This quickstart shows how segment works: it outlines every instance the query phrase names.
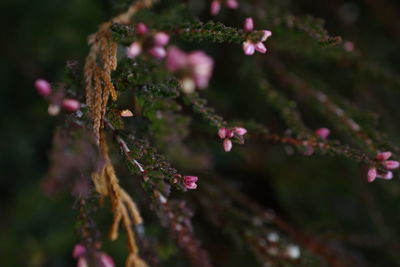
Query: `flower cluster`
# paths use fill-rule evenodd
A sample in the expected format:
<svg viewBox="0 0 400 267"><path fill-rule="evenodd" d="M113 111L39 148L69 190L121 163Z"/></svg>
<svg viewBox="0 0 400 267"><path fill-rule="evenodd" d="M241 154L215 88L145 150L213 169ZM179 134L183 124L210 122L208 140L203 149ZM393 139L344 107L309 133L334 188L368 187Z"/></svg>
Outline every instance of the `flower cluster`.
<svg viewBox="0 0 400 267"><path fill-rule="evenodd" d="M126 50L126 54L128 58L132 59L136 57L142 53L142 51L145 51L152 56L157 59L163 59L166 55L166 51L164 46L168 44L170 38L169 35L164 32L160 32L152 33L144 23L140 23L136 25L136 33L138 40L132 43Z"/></svg>
<svg viewBox="0 0 400 267"><path fill-rule="evenodd" d="M220 128L218 132L218 136L225 141L223 141L223 145L225 152L227 152L231 151L233 145L231 140L235 135L236 134L240 136L246 135L247 131L245 128L239 127L235 127L231 129L224 128Z"/></svg>
<svg viewBox="0 0 400 267"><path fill-rule="evenodd" d="M213 68L213 59L201 51L193 51L189 53L184 52L178 48L174 47L169 47L167 52L166 63L166 68L171 72L175 73L180 78L182 90L186 93L190 93L194 92L195 88L203 89L208 87L209 81L211 77Z"/></svg>
<svg viewBox="0 0 400 267"><path fill-rule="evenodd" d="M213 0L211 3L210 10L210 14L214 16L218 14L221 8L221 3L222 1L225 5L227 7L231 9L237 9L238 7L238 2L235 0Z"/></svg>
<svg viewBox="0 0 400 267"><path fill-rule="evenodd" d="M246 56L247 55L252 55L257 51L261 53L266 53L267 49L263 43L264 42L272 35L272 32L268 30L262 30L263 34L261 40L257 42L255 42L252 40L248 38L244 43L243 41L243 50ZM244 31L248 33L252 33L254 30L254 24L253 19L249 17L245 19L244 26Z"/></svg>
<svg viewBox="0 0 400 267"><path fill-rule="evenodd" d="M73 258L78 260L77 265L77 267L82 267L93 266L90 264L91 260L96 262L92 263L93 264L97 264L94 266L109 267L114 267L115 265L114 261L113 260L110 256L105 253L96 251L95 253L94 251L94 257L90 257L88 252L86 248L81 244L76 244L73 250Z"/></svg>
<svg viewBox="0 0 400 267"><path fill-rule="evenodd" d="M382 152L377 154L376 156L376 160L382 164L386 169L391 170L399 168L400 164L398 161L391 160L387 160L392 156L392 153L388 151L386 152ZM368 182L372 182L377 178L379 178L389 180L393 178L393 174L392 171L388 171L384 172L377 170L376 167L371 167L368 172L367 176Z"/></svg>
<svg viewBox="0 0 400 267"><path fill-rule="evenodd" d="M49 82L43 79L37 79L34 84L35 88L39 95L40 95L46 99L49 100L50 104L48 108L49 115L55 116L59 114L61 108L68 112L74 112L78 110L81 106L80 102L74 99L70 98L66 98L62 90L58 90L57 92L53 92L52 88Z"/></svg>

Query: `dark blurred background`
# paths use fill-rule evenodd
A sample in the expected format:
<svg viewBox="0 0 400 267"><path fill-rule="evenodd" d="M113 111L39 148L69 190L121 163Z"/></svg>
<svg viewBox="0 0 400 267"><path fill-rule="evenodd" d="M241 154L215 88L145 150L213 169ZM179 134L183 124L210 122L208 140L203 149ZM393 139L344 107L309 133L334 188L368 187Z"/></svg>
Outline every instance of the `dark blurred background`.
<svg viewBox="0 0 400 267"><path fill-rule="evenodd" d="M0 19L2 27L0 34L0 82L1 88L0 107L2 116L0 122L1 135L0 152L0 266L70 266L74 264L70 255L71 249L76 242L74 231L74 221L73 198L67 194L49 198L42 193L40 185L48 166L48 152L51 146L52 134L57 123L56 119L48 116L46 104L35 92L32 82L39 77L54 81L61 80L64 74L64 66L67 60L77 60L82 63L88 50L86 39L89 34L95 31L99 23L109 18L113 1L52 0L30 1L26 0L0 1ZM359 216L369 217L368 211L360 211L366 202L375 206L373 198L370 194L357 196L357 190L349 189L343 181L361 175L358 166L343 159L329 161L320 156L309 160L297 155L290 160L284 160L282 153L271 148L269 164L276 168L269 168L269 176L274 177L287 177L281 180L272 179L268 181L276 191L265 196L264 192L250 183L245 190L263 204L280 203L273 206L283 212L290 210L290 219L300 226L330 234L326 229L342 229L340 239L364 222L352 211L360 210ZM400 25L398 18L400 11L400 2L395 0L362 0L358 1L332 0L321 1L299 0L292 4L295 13L314 15L326 19L328 30L334 35L339 35L354 42L358 48L373 59L398 69L400 65ZM384 213L389 216L391 211L398 213L395 198L387 200ZM360 179L352 180L352 188L364 186ZM243 103L238 93L237 103L245 108L249 103ZM347 171L327 174L326 169L345 170ZM385 224L380 215L371 214L377 218L377 224ZM365 232L376 230L368 222ZM324 180L342 180L338 183L324 183ZM337 212L341 212L340 216L345 219L337 219ZM121 253L117 258L123 258L125 253ZM310 220L314 221L313 226L308 224ZM266 183L266 188L273 188ZM373 235L380 236L379 231ZM380 197L383 191L377 193ZM346 226L341 225L345 220Z"/></svg>

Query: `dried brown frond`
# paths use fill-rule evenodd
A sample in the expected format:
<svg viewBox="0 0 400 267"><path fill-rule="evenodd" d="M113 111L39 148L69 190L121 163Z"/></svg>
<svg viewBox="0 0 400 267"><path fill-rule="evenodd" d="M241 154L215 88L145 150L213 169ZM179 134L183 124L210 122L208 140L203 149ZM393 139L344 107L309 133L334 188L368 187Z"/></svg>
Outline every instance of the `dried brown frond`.
<svg viewBox="0 0 400 267"><path fill-rule="evenodd" d="M104 133L101 133L100 138L100 147L105 161L105 165L98 173L94 173L92 177L98 193L103 196L109 196L110 202L114 216L112 225L110 231L109 236L112 241L118 238L119 224L122 223L127 235L129 254L130 252L126 265L129 266L147 266L145 262L141 260L138 254L138 248L136 244L135 234L132 228L132 226L144 223L135 203L125 190L119 185L119 180L109 157L108 147Z"/></svg>
<svg viewBox="0 0 400 267"><path fill-rule="evenodd" d="M140 9L146 7L150 7L156 0L144 0L140 1L136 1L131 5L127 11L100 25L97 32L89 36L88 41L89 45L91 45L89 54L86 58L84 69L86 92L86 103L92 113L93 119L93 130L99 143L100 135L100 130L102 127L102 121L105 115L107 103L110 95L114 102L117 98L117 93L111 79L111 73L117 68L117 44L113 42L110 27L113 23L127 24L135 13Z"/></svg>

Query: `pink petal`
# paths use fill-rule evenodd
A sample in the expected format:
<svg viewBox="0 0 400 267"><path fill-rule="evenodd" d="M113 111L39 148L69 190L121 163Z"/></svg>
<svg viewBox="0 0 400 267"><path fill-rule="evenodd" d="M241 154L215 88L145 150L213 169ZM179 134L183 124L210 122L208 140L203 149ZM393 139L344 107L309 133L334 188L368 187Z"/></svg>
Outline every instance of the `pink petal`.
<svg viewBox="0 0 400 267"><path fill-rule="evenodd" d="M169 47L168 52L167 50L166 66L169 71L174 72L184 67L187 63L187 56L184 52L179 49L175 47Z"/></svg>
<svg viewBox="0 0 400 267"><path fill-rule="evenodd" d="M89 265L85 257L80 257L78 260L77 267L89 267Z"/></svg>
<svg viewBox="0 0 400 267"><path fill-rule="evenodd" d="M262 42L266 41L268 37L270 37L272 34L272 32L268 30L263 30L263 35L261 40Z"/></svg>
<svg viewBox="0 0 400 267"><path fill-rule="evenodd" d="M376 157L377 160L382 161L389 159L392 155L393 154L389 151L385 151L387 152L382 152L377 154Z"/></svg>
<svg viewBox="0 0 400 267"><path fill-rule="evenodd" d="M163 32L159 32L154 35L154 41L156 46L166 46L164 45L168 44L170 38L169 35Z"/></svg>
<svg viewBox="0 0 400 267"><path fill-rule="evenodd" d="M247 129L246 129L242 127L235 127L234 130L237 134L242 136L243 135L247 133Z"/></svg>
<svg viewBox="0 0 400 267"><path fill-rule="evenodd" d="M164 58L166 55L166 49L165 51L164 47L160 46L157 46L153 47L148 51L154 58L159 59L159 60Z"/></svg>
<svg viewBox="0 0 400 267"><path fill-rule="evenodd" d="M219 1L214 1L211 3L210 10L210 14L214 16L218 14L220 10L221 6L221 5Z"/></svg>
<svg viewBox="0 0 400 267"><path fill-rule="evenodd" d="M143 35L147 33L148 31L148 27L143 23L141 22L137 24L135 28L137 34L139 35Z"/></svg>
<svg viewBox="0 0 400 267"><path fill-rule="evenodd" d="M323 139L327 139L330 133L330 130L327 128L320 128L316 130L315 129L315 133L319 138Z"/></svg>
<svg viewBox="0 0 400 267"><path fill-rule="evenodd" d="M227 0L225 3L226 6L231 9L237 9L238 7L238 2L235 0Z"/></svg>
<svg viewBox="0 0 400 267"><path fill-rule="evenodd" d="M232 141L229 139L225 139L223 143L223 145L225 152L227 152L231 151L232 147Z"/></svg>
<svg viewBox="0 0 400 267"><path fill-rule="evenodd" d="M263 43L261 42L259 42L255 44L255 50L256 50L261 53L265 53L267 50L267 49Z"/></svg>
<svg viewBox="0 0 400 267"><path fill-rule="evenodd" d="M73 255L73 258L77 259L79 257L83 256L86 252L86 248L81 244L76 244L74 247L72 257Z"/></svg>
<svg viewBox="0 0 400 267"><path fill-rule="evenodd" d="M388 160L389 161L384 161L383 164L387 169L395 169L399 168L400 164L398 161Z"/></svg>
<svg viewBox="0 0 400 267"><path fill-rule="evenodd" d="M253 55L255 51L255 47L253 43L249 41L245 41L243 44L243 50L246 56L247 55Z"/></svg>
<svg viewBox="0 0 400 267"><path fill-rule="evenodd" d="M67 98L63 100L62 105L63 109L67 111L73 112L79 109L80 107L80 102L74 99L69 99Z"/></svg>
<svg viewBox="0 0 400 267"><path fill-rule="evenodd" d="M226 133L227 129L225 128L221 128L218 130L218 134L221 139L224 139L226 137Z"/></svg>
<svg viewBox="0 0 400 267"><path fill-rule="evenodd" d="M34 84L36 89L37 93L42 96L45 97L49 96L51 93L51 86L49 82L43 79L37 79Z"/></svg>
<svg viewBox="0 0 400 267"><path fill-rule="evenodd" d="M113 260L110 256L105 253L101 253L100 256L100 260L104 267L114 267L115 265L114 261Z"/></svg>
<svg viewBox="0 0 400 267"><path fill-rule="evenodd" d="M141 44L137 42L133 42L126 50L126 54L128 58L132 59L138 56L141 52L142 51Z"/></svg>
<svg viewBox="0 0 400 267"><path fill-rule="evenodd" d="M254 23L252 18L250 17L248 18L246 18L244 24L244 30L245 32L249 32L253 31L254 27Z"/></svg>
<svg viewBox="0 0 400 267"><path fill-rule="evenodd" d="M184 176L183 178L183 182L186 188L189 189L196 189L197 187L197 186L196 182L198 181L198 177L194 176Z"/></svg>
<svg viewBox="0 0 400 267"><path fill-rule="evenodd" d="M391 180L393 177L393 173L390 171L387 172L383 174L378 174L377 177L380 178L387 180Z"/></svg>
<svg viewBox="0 0 400 267"><path fill-rule="evenodd" d="M368 182L372 182L376 179L377 175L377 171L376 168L370 168L368 171L367 178Z"/></svg>

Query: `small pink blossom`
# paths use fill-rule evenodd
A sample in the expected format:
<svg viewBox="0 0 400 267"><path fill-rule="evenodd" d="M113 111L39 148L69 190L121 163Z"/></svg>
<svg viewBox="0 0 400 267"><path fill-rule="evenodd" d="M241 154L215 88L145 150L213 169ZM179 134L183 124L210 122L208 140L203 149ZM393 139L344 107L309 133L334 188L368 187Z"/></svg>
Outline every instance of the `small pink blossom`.
<svg viewBox="0 0 400 267"><path fill-rule="evenodd" d="M197 186L196 182L198 181L198 177L194 176L184 176L183 179L183 183L187 189L196 189L197 187Z"/></svg>
<svg viewBox="0 0 400 267"><path fill-rule="evenodd" d="M34 84L36 89L37 93L42 96L45 97L49 96L51 93L51 86L49 82L43 79L37 79Z"/></svg>
<svg viewBox="0 0 400 267"><path fill-rule="evenodd" d="M169 35L164 32L159 32L154 35L154 42L156 46L164 46L168 44L170 38Z"/></svg>
<svg viewBox="0 0 400 267"><path fill-rule="evenodd" d="M155 58L161 60L159 59L163 59L166 55L166 49L165 51L164 47L160 46L155 46L153 47L148 51L150 55L151 55Z"/></svg>
<svg viewBox="0 0 400 267"><path fill-rule="evenodd" d="M218 14L221 8L221 3L219 2L221 1L215 0L211 2L210 10L210 14L214 16Z"/></svg>
<svg viewBox="0 0 400 267"><path fill-rule="evenodd" d="M389 151L385 151L387 152L381 152L376 155L376 159L379 161L384 161L388 159L392 156L392 153Z"/></svg>
<svg viewBox="0 0 400 267"><path fill-rule="evenodd" d="M224 139L226 137L226 133L227 129L225 128L221 128L218 130L218 134L221 139Z"/></svg>
<svg viewBox="0 0 400 267"><path fill-rule="evenodd" d="M316 130L315 129L315 134L320 138L325 140L326 139L327 139L330 133L330 130L327 128L320 128Z"/></svg>
<svg viewBox="0 0 400 267"><path fill-rule="evenodd" d="M231 139L227 139L229 138L225 139L224 138L223 145L225 152L227 152L231 151L233 144L232 146L232 142Z"/></svg>
<svg viewBox="0 0 400 267"><path fill-rule="evenodd" d="M368 171L367 178L368 182L373 182L375 180L377 176L377 172L376 168L372 167L374 168L370 168Z"/></svg>
<svg viewBox="0 0 400 267"><path fill-rule="evenodd" d="M355 47L354 43L350 41L345 41L347 42L344 42L343 46L345 51L347 52L351 52L353 51Z"/></svg>
<svg viewBox="0 0 400 267"><path fill-rule="evenodd" d="M388 169L395 169L399 168L400 164L398 161L390 160L386 161L383 162L383 166L384 166Z"/></svg>
<svg viewBox="0 0 400 267"><path fill-rule="evenodd" d="M244 24L244 30L245 32L249 32L253 31L254 27L254 23L252 18L250 17L248 18L246 18Z"/></svg>
<svg viewBox="0 0 400 267"><path fill-rule="evenodd" d="M247 55L253 55L255 51L259 52L260 53L264 53L268 52L266 46L262 43L265 42L272 34L272 32L268 30L262 30L263 34L260 41L256 42L252 40L248 39L244 42L243 43L243 50L246 56ZM245 19L244 26L243 28L245 33L250 33L254 31L254 24L253 19L250 17Z"/></svg>
<svg viewBox="0 0 400 267"><path fill-rule="evenodd" d="M237 9L238 7L238 2L235 0L226 0L225 4L228 8L233 9Z"/></svg>
<svg viewBox="0 0 400 267"><path fill-rule="evenodd" d="M115 267L115 264L112 258L108 255L106 253L97 251L93 252L94 254L94 258L90 258L90 259L89 261L89 257L87 250L82 244L76 244L73 250L73 255L72 253L73 258L77 260L77 267L89 267L89 265L90 260L96 261L95 262L101 264L98 266L109 267Z"/></svg>
<svg viewBox="0 0 400 267"><path fill-rule="evenodd" d="M133 59L139 55L142 51L142 48L140 43L138 42L133 42L126 50L126 54L128 58Z"/></svg>
<svg viewBox="0 0 400 267"><path fill-rule="evenodd" d="M135 28L137 34L139 35L143 35L147 34L149 30L148 29L147 25L141 22L137 24Z"/></svg>
<svg viewBox="0 0 400 267"><path fill-rule="evenodd" d="M63 100L62 105L63 109L70 112L73 112L79 109L80 107L80 102L74 99L67 98Z"/></svg>
<svg viewBox="0 0 400 267"><path fill-rule="evenodd" d="M245 135L247 133L247 129L246 129L242 127L235 127L234 130L234 132L238 134L239 135Z"/></svg>
<svg viewBox="0 0 400 267"><path fill-rule="evenodd" d="M76 244L74 247L72 256L74 257L72 258L77 258L83 256L86 252L86 248L81 244Z"/></svg>
<svg viewBox="0 0 400 267"><path fill-rule="evenodd" d="M391 180L393 177L393 173L390 171L389 171L385 173L378 173L377 176L379 178L387 180Z"/></svg>

